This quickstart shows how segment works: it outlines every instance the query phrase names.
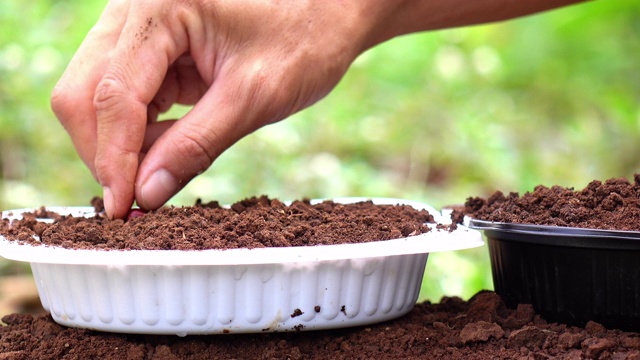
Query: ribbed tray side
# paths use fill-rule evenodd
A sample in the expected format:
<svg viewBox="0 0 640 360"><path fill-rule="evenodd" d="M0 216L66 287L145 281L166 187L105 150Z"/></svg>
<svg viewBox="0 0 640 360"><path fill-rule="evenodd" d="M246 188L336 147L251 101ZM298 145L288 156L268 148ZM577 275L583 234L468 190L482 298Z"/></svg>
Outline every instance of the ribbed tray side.
<svg viewBox="0 0 640 360"><path fill-rule="evenodd" d="M313 330L362 325L389 320L405 314L412 309L417 299L428 254L418 254L309 263L243 265L229 266L116 266L31 264L43 306L50 311L55 321L64 325L112 332L185 335L200 334Z"/></svg>

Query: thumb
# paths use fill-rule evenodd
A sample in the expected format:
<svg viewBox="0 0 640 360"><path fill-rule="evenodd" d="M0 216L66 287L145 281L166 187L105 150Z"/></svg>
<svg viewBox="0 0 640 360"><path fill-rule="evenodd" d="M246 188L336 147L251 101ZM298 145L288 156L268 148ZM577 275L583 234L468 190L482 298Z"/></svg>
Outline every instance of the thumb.
<svg viewBox="0 0 640 360"><path fill-rule="evenodd" d="M245 135L261 125L250 126L255 122L248 121L252 116L246 103L236 92L224 85L224 79L218 78L216 82L192 109L184 117L177 121L156 140L148 151L139 167L135 191L136 203L144 209L157 209L184 187L190 180L207 169L220 154Z"/></svg>

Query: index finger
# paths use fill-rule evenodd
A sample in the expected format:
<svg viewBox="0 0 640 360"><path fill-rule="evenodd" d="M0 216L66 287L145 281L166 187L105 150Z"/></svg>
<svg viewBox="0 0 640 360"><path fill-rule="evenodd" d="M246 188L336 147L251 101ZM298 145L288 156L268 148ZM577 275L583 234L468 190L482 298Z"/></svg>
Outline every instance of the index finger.
<svg viewBox="0 0 640 360"><path fill-rule="evenodd" d="M146 129L147 113L147 105L151 102L161 85L170 63L187 49L178 45L187 41L178 41L181 35L172 33L176 28L168 24L169 19L164 19L157 14L163 14L162 7L165 2L152 4L145 2L133 2L130 7L128 16L110 63L103 77L97 85L93 102L97 118L97 140L95 164L96 175L103 188L105 209L109 218L123 218L131 207L134 197L134 184Z"/></svg>

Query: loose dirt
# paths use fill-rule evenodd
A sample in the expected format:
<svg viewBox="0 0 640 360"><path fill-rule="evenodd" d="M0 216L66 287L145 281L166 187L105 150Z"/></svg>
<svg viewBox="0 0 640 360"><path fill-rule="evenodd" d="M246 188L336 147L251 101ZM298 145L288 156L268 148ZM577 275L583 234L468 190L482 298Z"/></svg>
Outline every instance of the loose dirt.
<svg viewBox="0 0 640 360"><path fill-rule="evenodd" d="M467 301L448 296L435 304L428 302L419 304L407 315L395 320L370 326L322 331L252 334L235 334L187 337L115 334L59 326L47 315L11 314L1 319L7 325L0 328L0 359L220 359L640 359L640 333L606 329L598 323L588 322L584 328L545 322L529 304L520 304L509 310L497 294L483 290ZM428 231L423 222L433 222L429 213L402 206L382 207L364 203L352 207L329 202L311 206L308 201L299 201L287 206L276 200L261 197L246 200L224 210L217 203L199 204L188 209L171 207L123 220L110 221L99 215L88 220L55 216L44 209L18 223L0 222L0 232L17 241L33 241L33 235L38 235L45 244L96 249L189 249L237 247L293 246L335 243L339 233L355 241L369 241L401 237ZM465 205L465 212L487 220L612 228L602 221L617 221L623 229L638 228L640 184L637 176L634 185L623 179L593 182L583 191L556 187L539 187L521 197L516 194L504 195L498 192L488 199L470 198ZM42 216L56 218L54 225L43 225L34 219ZM198 239L187 243L180 242L183 238ZM99 211L102 204L97 200L94 204Z"/></svg>
<svg viewBox="0 0 640 360"><path fill-rule="evenodd" d="M546 322L536 315L530 305L520 305L515 309L507 309L498 295L492 292L480 292L467 302L457 298L443 298L438 304L420 303L407 315L396 320L369 326L336 330L282 333L197 336L178 337L103 333L83 329L67 328L54 323L51 317L21 314L7 315L2 320L8 325L0 328L0 359L144 359L165 360L188 359L500 359L640 359L640 334L609 330L593 321L581 328Z"/></svg>

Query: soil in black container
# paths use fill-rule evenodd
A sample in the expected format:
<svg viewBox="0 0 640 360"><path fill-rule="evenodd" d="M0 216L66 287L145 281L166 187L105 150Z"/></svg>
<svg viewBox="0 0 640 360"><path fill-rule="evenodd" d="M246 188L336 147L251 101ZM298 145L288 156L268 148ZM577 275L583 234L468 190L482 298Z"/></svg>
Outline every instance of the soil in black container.
<svg viewBox="0 0 640 360"><path fill-rule="evenodd" d="M640 174L635 174L633 184L625 178L617 178L609 179L603 182L596 180L589 183L583 190L576 190L559 186L548 187L541 185L537 186L532 192L527 192L521 196L517 193L513 192L506 195L499 190L486 199L478 197L468 198L465 204L465 213L476 219L499 222L562 226L598 229L640 231Z"/></svg>

